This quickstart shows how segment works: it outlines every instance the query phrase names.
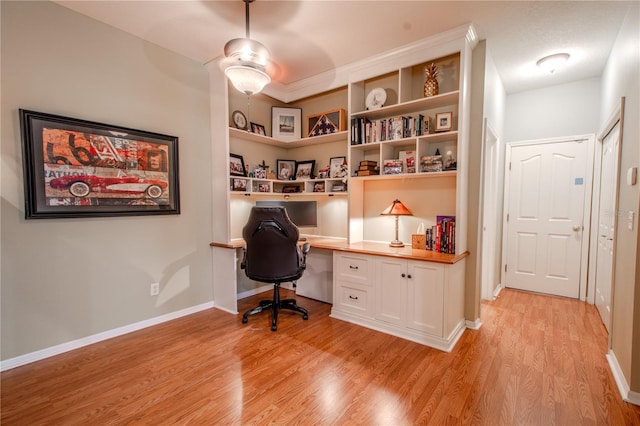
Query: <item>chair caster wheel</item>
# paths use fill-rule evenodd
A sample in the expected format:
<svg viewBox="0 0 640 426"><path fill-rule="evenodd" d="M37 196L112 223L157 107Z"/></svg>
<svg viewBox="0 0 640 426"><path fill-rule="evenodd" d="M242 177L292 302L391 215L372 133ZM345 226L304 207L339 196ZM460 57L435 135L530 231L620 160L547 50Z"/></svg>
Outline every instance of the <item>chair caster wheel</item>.
<svg viewBox="0 0 640 426"><path fill-rule="evenodd" d="M273 332L277 331L277 326L271 326L271 331L275 331Z"/></svg>
<svg viewBox="0 0 640 426"><path fill-rule="evenodd" d="M248 322L248 318L244 317L242 319L242 323L245 324Z"/></svg>
<svg viewBox="0 0 640 426"><path fill-rule="evenodd" d="M304 314L306 315L303 315L303 320L308 320L308 315Z"/></svg>

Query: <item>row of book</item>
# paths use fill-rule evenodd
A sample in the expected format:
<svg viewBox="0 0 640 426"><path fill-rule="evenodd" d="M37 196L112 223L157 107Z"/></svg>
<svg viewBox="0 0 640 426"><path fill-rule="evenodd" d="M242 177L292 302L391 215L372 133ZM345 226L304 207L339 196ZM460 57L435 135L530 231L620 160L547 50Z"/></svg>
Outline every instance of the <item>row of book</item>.
<svg viewBox="0 0 640 426"><path fill-rule="evenodd" d="M435 251L440 253L455 254L455 216L437 216L437 224L426 230L426 249L428 250Z"/></svg>
<svg viewBox="0 0 640 426"><path fill-rule="evenodd" d="M365 117L352 118L351 123L351 145L365 144L425 135L431 133L431 118L420 114L417 119L410 116L400 116L376 120L370 120Z"/></svg>

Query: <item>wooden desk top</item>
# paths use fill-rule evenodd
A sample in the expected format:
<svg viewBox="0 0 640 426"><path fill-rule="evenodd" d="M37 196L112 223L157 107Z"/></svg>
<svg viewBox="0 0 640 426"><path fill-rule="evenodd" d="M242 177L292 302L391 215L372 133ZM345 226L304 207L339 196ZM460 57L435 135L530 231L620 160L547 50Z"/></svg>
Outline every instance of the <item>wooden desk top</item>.
<svg viewBox="0 0 640 426"><path fill-rule="evenodd" d="M385 243L365 241L361 242L348 244L345 239L307 236L306 242L309 242L313 248L323 249L361 254L366 254L402 258L410 260L415 260L435 262L440 263L453 264L468 256L468 252L453 255L418 249L413 249L410 245L398 248L392 247ZM243 239L237 239L228 244L218 243L211 243L209 246L234 249L243 248L245 244Z"/></svg>

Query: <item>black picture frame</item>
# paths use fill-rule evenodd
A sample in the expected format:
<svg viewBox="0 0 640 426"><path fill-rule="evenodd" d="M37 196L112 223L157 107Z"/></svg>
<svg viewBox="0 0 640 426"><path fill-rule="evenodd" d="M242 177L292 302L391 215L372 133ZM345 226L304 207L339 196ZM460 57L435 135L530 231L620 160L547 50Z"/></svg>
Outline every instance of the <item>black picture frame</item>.
<svg viewBox="0 0 640 426"><path fill-rule="evenodd" d="M276 168L277 178L279 180L291 180L295 177L296 165L296 160L288 160L278 159Z"/></svg>
<svg viewBox="0 0 640 426"><path fill-rule="evenodd" d="M266 131L264 126L260 124L252 122L250 124L251 128L251 132L257 134L261 135L266 136Z"/></svg>
<svg viewBox="0 0 640 426"><path fill-rule="evenodd" d="M296 161L295 176L295 180L301 180L312 179L316 176L314 174L315 164L315 160L308 160L304 161Z"/></svg>
<svg viewBox="0 0 640 426"><path fill-rule="evenodd" d="M229 172L230 176L240 176L245 177L247 176L247 172L243 158L241 155L230 153L229 156Z"/></svg>
<svg viewBox="0 0 640 426"><path fill-rule="evenodd" d="M180 214L178 162L178 137L97 122L23 109L19 109L20 126L23 152L23 164L26 219L51 218L68 218Z"/></svg>

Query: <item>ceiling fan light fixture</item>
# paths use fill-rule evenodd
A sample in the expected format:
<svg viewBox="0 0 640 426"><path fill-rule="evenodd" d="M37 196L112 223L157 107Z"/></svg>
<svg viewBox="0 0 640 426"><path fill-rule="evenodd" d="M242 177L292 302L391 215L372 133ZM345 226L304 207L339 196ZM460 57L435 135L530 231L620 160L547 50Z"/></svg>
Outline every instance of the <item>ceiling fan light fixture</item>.
<svg viewBox="0 0 640 426"><path fill-rule="evenodd" d="M568 60L570 56L568 53L557 53L541 58L535 64L543 70L553 75L554 71L564 65Z"/></svg>
<svg viewBox="0 0 640 426"><path fill-rule="evenodd" d="M248 95L256 94L263 90L264 87L271 82L271 78L267 73L265 68L270 58L270 54L267 48L262 44L250 38L249 21L249 4L255 0L242 0L245 4L246 16L246 37L233 39L226 43L224 50L227 66L224 71L226 76L237 90Z"/></svg>
<svg viewBox="0 0 640 426"><path fill-rule="evenodd" d="M252 95L261 92L266 85L270 83L271 79L265 71L254 65L246 63L242 65L231 65L225 69L225 74L235 88L239 91L248 95Z"/></svg>

